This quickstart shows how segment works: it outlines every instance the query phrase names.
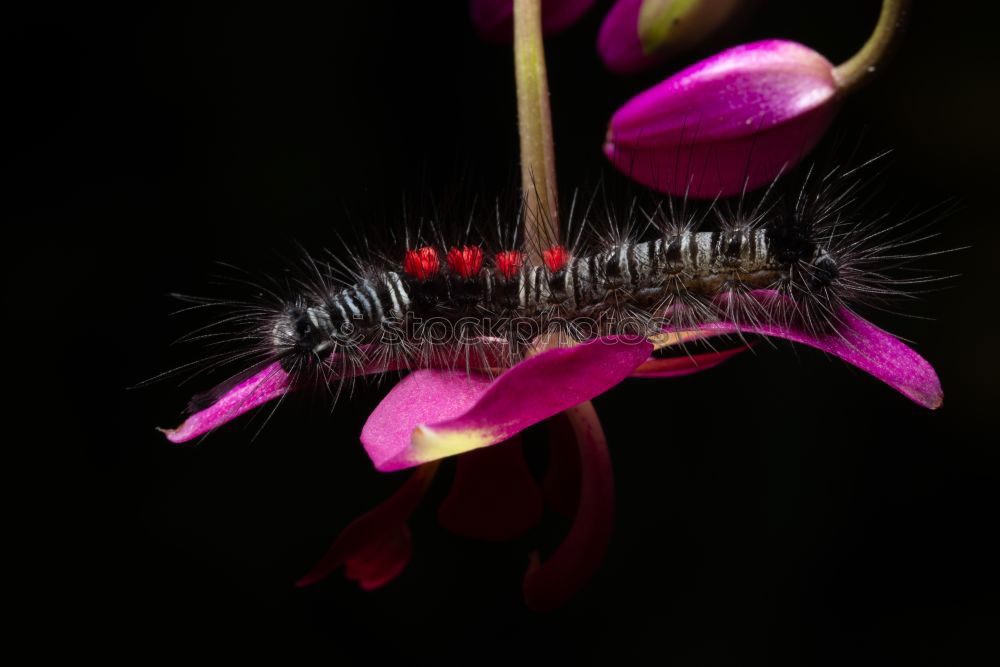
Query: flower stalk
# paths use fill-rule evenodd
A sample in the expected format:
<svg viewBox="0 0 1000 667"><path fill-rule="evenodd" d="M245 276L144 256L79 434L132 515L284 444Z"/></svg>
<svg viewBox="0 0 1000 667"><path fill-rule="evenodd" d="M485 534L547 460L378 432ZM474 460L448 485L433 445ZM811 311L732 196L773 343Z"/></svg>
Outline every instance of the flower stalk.
<svg viewBox="0 0 1000 667"><path fill-rule="evenodd" d="M841 95L852 92L867 83L876 72L879 66L896 43L902 32L909 11L910 0L883 0L879 18L875 28L867 41L856 54L834 69Z"/></svg>
<svg viewBox="0 0 1000 667"><path fill-rule="evenodd" d="M582 464L583 475L576 517L565 543L543 565L537 554L533 555L524 580L523 590L526 604L535 611L549 611L563 604L592 576L603 559L609 545L613 512L613 485L609 452L597 412L589 400L564 411L574 433ZM534 264L542 264L544 249L559 243L559 223L554 151L541 18L541 0L514 0L514 52L521 160L524 237L530 259ZM558 337L544 336L535 342L534 353L540 353L559 345Z"/></svg>
<svg viewBox="0 0 1000 667"><path fill-rule="evenodd" d="M514 0L514 55L522 185L524 228L530 261L536 265L542 262L541 252L547 245L558 242L559 223L553 138L543 40L541 0Z"/></svg>

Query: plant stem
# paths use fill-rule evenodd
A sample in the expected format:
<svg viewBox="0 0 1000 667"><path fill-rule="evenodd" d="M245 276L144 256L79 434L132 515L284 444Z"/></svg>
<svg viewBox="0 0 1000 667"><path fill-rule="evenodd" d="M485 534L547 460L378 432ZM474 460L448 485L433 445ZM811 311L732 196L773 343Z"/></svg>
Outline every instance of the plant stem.
<svg viewBox="0 0 1000 667"><path fill-rule="evenodd" d="M541 20L541 0L514 0L514 54L522 183L524 240L528 262L532 265L542 264L542 249L559 242L559 222L554 149ZM606 444L598 415L589 400L565 412L575 433L583 467L587 471L596 466L600 473L592 473L608 491L599 493L590 487L597 483L585 476L581 485L580 508L603 502L607 504L586 513L595 526L575 524L567 543L586 547L589 557L582 557L570 548L562 548L554 554L552 562L534 566L525 578L525 597L530 607L549 609L564 601L596 571L609 542L613 503L612 480ZM536 339L532 353L536 354L560 345L559 336L549 334ZM565 571L567 576L552 576Z"/></svg>
<svg viewBox="0 0 1000 667"><path fill-rule="evenodd" d="M559 224L554 151L541 18L541 0L514 0L514 54L522 183L524 238L530 264L541 263L541 250L559 240Z"/></svg>
<svg viewBox="0 0 1000 667"><path fill-rule="evenodd" d="M881 11L876 27L863 47L853 56L835 69L841 92L852 92L867 83L876 72L878 66L885 58L903 31L911 0L883 0Z"/></svg>

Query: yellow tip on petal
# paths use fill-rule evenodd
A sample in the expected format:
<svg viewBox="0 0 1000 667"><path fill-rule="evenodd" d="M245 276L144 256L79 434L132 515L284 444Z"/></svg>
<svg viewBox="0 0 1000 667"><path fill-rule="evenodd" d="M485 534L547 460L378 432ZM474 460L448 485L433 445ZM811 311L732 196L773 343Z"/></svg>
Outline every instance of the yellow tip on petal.
<svg viewBox="0 0 1000 667"><path fill-rule="evenodd" d="M688 330L690 331L672 332L657 334L648 337L648 339L653 345L655 350L659 350L676 345L682 344L686 342L713 335L713 332L704 330Z"/></svg>
<svg viewBox="0 0 1000 667"><path fill-rule="evenodd" d="M503 439L492 429L474 429L450 431L436 431L426 426L417 426L412 433L412 462L423 463L459 454L494 444Z"/></svg>

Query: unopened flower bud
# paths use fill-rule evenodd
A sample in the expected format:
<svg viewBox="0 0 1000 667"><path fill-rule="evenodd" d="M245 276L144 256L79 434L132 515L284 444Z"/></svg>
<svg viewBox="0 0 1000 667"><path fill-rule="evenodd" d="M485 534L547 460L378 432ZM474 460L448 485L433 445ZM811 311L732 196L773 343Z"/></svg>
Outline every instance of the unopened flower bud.
<svg viewBox="0 0 1000 667"><path fill-rule="evenodd" d="M731 48L679 72L630 100L612 116L603 151L618 169L647 186L676 195L711 198L739 193L772 182L781 172L798 162L819 140L835 114L839 90L834 66L822 55L798 43L781 40L767 40Z"/></svg>
<svg viewBox="0 0 1000 667"><path fill-rule="evenodd" d="M619 0L612 8L603 22L598 39L598 50L607 68L616 73L637 72L663 61L671 55L695 46L728 22L738 11L746 6L746 0L647 0Z"/></svg>

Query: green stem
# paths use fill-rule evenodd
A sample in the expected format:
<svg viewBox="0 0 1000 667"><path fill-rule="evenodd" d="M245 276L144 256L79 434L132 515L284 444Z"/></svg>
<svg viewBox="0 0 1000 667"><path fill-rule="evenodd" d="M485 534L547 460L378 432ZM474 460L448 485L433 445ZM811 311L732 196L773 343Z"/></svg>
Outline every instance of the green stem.
<svg viewBox="0 0 1000 667"><path fill-rule="evenodd" d="M554 151L541 18L541 0L514 0L514 54L524 214L524 239L531 263L541 263L541 250L559 240L559 224Z"/></svg>
<svg viewBox="0 0 1000 667"><path fill-rule="evenodd" d="M522 183L524 238L529 263L542 264L542 250L559 241L559 222L554 149L541 19L541 0L514 0L514 52ZM546 586L547 577L538 573L539 569L545 573L569 568L576 571L571 549L561 549L554 554L555 564L537 565L529 571L525 581L525 594L529 604L545 609L562 602L569 593L557 585L550 591ZM611 485L606 443L597 413L588 400L566 411L581 449L589 445L603 455L606 484ZM603 553L607 546L609 531L601 525L600 529L575 526L572 533L590 549ZM584 583L597 567L588 567L587 563L600 563L600 557L583 560L583 570L571 578L575 583ZM560 345L557 336L546 335L535 341L534 353ZM579 504L593 502L583 494L591 491L585 484L589 478L584 477ZM581 458L588 469L594 456L584 457L581 451ZM613 510L609 507L597 515L610 517ZM584 539L594 532L597 538ZM589 494L605 497L611 494Z"/></svg>
<svg viewBox="0 0 1000 667"><path fill-rule="evenodd" d="M901 33L907 17L910 0L884 0L876 27L866 43L854 56L835 68L840 90L844 92L852 92L869 81L876 72L879 64L883 61Z"/></svg>

